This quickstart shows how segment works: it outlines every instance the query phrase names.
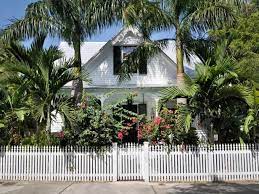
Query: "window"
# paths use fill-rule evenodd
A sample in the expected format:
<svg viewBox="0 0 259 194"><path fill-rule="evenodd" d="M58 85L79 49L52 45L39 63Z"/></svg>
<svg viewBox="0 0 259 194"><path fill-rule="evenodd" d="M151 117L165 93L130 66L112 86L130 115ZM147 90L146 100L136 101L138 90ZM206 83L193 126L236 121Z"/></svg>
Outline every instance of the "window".
<svg viewBox="0 0 259 194"><path fill-rule="evenodd" d="M176 100L170 100L166 102L165 107L169 110L175 110L177 105L177 104Z"/></svg>
<svg viewBox="0 0 259 194"><path fill-rule="evenodd" d="M136 49L136 46L125 46L121 47L121 49L122 53L121 51L122 55L122 61L123 63L126 59L127 61L127 59L132 52ZM137 73L137 69L135 69L130 72L132 73Z"/></svg>
<svg viewBox="0 0 259 194"><path fill-rule="evenodd" d="M138 104L138 114L140 115L145 114L143 115L147 115L147 105L145 104Z"/></svg>
<svg viewBox="0 0 259 194"><path fill-rule="evenodd" d="M122 63L126 60L129 55L136 49L136 46L114 46L113 50L114 56L114 75L118 75L120 71ZM144 58L145 59L141 60L142 64L140 64L140 68L139 69L132 72L132 73L136 73L139 72L139 74L147 74L147 60Z"/></svg>
<svg viewBox="0 0 259 194"><path fill-rule="evenodd" d="M122 61L125 61L128 57L136 48L136 46L123 46L122 48L121 46L122 54Z"/></svg>

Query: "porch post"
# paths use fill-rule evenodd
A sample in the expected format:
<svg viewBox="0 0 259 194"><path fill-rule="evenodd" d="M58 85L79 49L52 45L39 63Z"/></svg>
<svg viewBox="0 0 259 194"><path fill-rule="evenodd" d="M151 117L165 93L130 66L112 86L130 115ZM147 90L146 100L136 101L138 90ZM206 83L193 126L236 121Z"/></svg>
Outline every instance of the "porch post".
<svg viewBox="0 0 259 194"><path fill-rule="evenodd" d="M104 106L104 103L107 97L103 95L102 95L98 98L100 98L101 104L101 108L105 107Z"/></svg>
<svg viewBox="0 0 259 194"><path fill-rule="evenodd" d="M157 98L159 97L155 98L155 116L156 118L159 114L159 109L158 111L159 105L159 98Z"/></svg>

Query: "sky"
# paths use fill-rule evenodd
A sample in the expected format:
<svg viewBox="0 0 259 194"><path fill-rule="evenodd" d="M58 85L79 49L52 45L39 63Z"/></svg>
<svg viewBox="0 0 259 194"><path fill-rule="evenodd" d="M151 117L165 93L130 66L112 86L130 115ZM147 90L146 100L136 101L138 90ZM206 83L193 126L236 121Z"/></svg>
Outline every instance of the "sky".
<svg viewBox="0 0 259 194"><path fill-rule="evenodd" d="M21 18L24 16L25 10L28 4L29 4L36 1L37 0L0 0L1 1L0 12L0 28L4 28L6 25L10 24L10 20L17 18ZM102 32L93 36L89 41L105 42L109 40L119 32L122 27L121 25L114 25L102 31ZM155 39L168 38L172 37L173 32L171 31L166 31L164 32L155 33L152 35L152 39ZM46 44L47 45L58 45L60 41L56 38L48 38ZM29 44L30 41L27 41L26 44Z"/></svg>

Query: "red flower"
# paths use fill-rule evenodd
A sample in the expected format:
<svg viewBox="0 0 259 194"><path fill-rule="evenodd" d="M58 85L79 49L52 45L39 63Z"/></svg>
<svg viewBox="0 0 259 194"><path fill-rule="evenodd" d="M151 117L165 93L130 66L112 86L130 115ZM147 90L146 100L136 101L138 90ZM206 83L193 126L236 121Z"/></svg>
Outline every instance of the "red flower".
<svg viewBox="0 0 259 194"><path fill-rule="evenodd" d="M160 124L162 120L162 118L160 117L156 117L154 121L154 122L156 125L160 125Z"/></svg>
<svg viewBox="0 0 259 194"><path fill-rule="evenodd" d="M64 131L62 131L58 133L58 137L62 139L64 138Z"/></svg>
<svg viewBox="0 0 259 194"><path fill-rule="evenodd" d="M123 139L123 134L120 130L118 133L118 139L121 140Z"/></svg>

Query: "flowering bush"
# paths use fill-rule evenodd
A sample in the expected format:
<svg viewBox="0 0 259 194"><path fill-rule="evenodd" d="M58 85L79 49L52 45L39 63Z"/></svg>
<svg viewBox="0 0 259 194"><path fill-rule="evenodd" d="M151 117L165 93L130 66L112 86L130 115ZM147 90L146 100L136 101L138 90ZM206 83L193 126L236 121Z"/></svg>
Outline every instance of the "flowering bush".
<svg viewBox="0 0 259 194"><path fill-rule="evenodd" d="M142 122L139 124L138 131L138 137L139 141L143 140L148 141L153 144L161 143L170 144L197 144L198 140L198 138L196 134L194 129L188 131L188 132L177 129L176 125L177 115L177 111L175 111L169 110L165 108L161 111L159 116L150 121Z"/></svg>
<svg viewBox="0 0 259 194"><path fill-rule="evenodd" d="M126 110L121 106L121 102L112 105L108 105L105 107L101 107L97 100L93 97L88 97L87 101L81 103L79 110L77 110L77 116L75 124L72 129L66 131L64 135L64 141L66 145L73 145L96 146L100 146L111 145L113 141L121 143L125 141L129 131L138 121L137 114L130 111Z"/></svg>
<svg viewBox="0 0 259 194"><path fill-rule="evenodd" d="M130 119L124 121L123 125L124 125L123 129L119 130L118 133L118 139L120 143L127 142L131 140L132 140L132 137L134 140L134 134L133 136L137 123L138 125L138 118L136 117L133 117L129 118Z"/></svg>

